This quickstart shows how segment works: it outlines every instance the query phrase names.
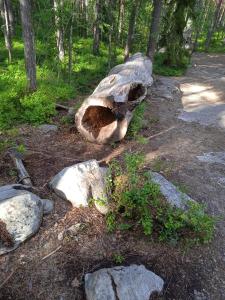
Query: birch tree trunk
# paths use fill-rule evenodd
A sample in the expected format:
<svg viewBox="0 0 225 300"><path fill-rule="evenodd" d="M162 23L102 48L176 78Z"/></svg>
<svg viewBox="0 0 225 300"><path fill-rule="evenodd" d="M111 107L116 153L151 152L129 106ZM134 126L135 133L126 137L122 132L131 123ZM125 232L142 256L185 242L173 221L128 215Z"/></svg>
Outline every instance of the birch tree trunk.
<svg viewBox="0 0 225 300"><path fill-rule="evenodd" d="M37 89L36 76L36 59L34 41L34 37L31 18L31 11L30 0L20 0L20 7L21 15L22 27L24 43L24 48L25 62L27 78L28 83L28 87L30 91L34 91Z"/></svg>
<svg viewBox="0 0 225 300"><path fill-rule="evenodd" d="M118 29L118 38L119 42L121 40L121 36L122 34L124 21L125 9L125 0L120 0L119 5L119 14Z"/></svg>
<svg viewBox="0 0 225 300"><path fill-rule="evenodd" d="M94 40L93 41L93 53L94 55L98 55L99 53L100 35L100 27L99 29L100 21L100 0L96 0L95 5L94 12L95 18L93 28L93 36Z"/></svg>
<svg viewBox="0 0 225 300"><path fill-rule="evenodd" d="M8 51L8 62L11 63L12 59L12 31L10 21L10 11L9 13L10 7L10 1L8 0L0 0L0 6L1 14L3 21L3 27L5 43L6 48Z"/></svg>
<svg viewBox="0 0 225 300"><path fill-rule="evenodd" d="M161 13L163 4L163 0L153 0L153 5L154 5L151 22L150 28L150 32L149 37L147 48L147 56L153 60L156 47L159 33L159 29Z"/></svg>
<svg viewBox="0 0 225 300"><path fill-rule="evenodd" d="M56 29L56 42L58 50L58 57L60 61L63 61L65 55L64 44L64 40L63 29L61 25L59 13L63 6L63 0L54 0L55 21Z"/></svg>
<svg viewBox="0 0 225 300"><path fill-rule="evenodd" d="M137 1L139 0L133 1L130 17L129 22L128 34L126 43L124 57L124 61L126 61L130 54L131 49L132 45L133 36L135 27L136 19L138 11L139 1Z"/></svg>

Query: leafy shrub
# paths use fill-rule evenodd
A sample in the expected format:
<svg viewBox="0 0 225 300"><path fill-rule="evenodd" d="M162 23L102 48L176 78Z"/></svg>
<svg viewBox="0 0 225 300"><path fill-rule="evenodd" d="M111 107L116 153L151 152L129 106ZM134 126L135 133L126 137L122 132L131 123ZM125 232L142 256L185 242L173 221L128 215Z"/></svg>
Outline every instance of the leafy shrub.
<svg viewBox="0 0 225 300"><path fill-rule="evenodd" d="M165 64L165 57L166 59L165 53L157 53L154 58L153 66L153 70L154 74L165 76L182 76L185 72L187 68L189 63L189 59L184 56L183 61L182 63L181 61L181 65L177 66L170 66Z"/></svg>
<svg viewBox="0 0 225 300"><path fill-rule="evenodd" d="M127 134L128 137L135 138L139 135L138 134L142 127L143 118L146 106L146 104L145 102L142 102L135 108L134 112L133 117L129 126Z"/></svg>
<svg viewBox="0 0 225 300"><path fill-rule="evenodd" d="M212 238L215 225L215 218L212 217L205 213L205 208L200 204L193 202L188 203L188 209L184 211L169 205L162 196L158 185L152 182L149 173L143 172L143 167L144 159L143 155L137 153L135 154L126 154L123 164L115 160L111 162L109 169L109 173L107 177L107 192L111 200L111 207L110 211L106 217L106 223L109 231L114 231L115 229L124 230L140 227L145 235L151 235L153 231L156 233L161 241L168 241L174 244L180 240L184 240L195 243L208 243Z"/></svg>

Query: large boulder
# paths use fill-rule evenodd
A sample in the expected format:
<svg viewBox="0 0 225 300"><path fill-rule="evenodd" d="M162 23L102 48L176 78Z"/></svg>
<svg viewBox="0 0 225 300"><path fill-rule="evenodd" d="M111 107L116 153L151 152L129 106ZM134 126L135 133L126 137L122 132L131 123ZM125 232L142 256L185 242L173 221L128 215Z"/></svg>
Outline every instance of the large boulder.
<svg viewBox="0 0 225 300"><path fill-rule="evenodd" d="M112 300L148 300L153 292L161 292L163 288L164 282L161 278L152 272L148 270L142 265L132 265L128 267L121 266L112 268L107 268L99 270L93 273L85 274L85 291L87 300L105 300L103 299Z"/></svg>
<svg viewBox="0 0 225 300"><path fill-rule="evenodd" d="M16 184L14 185L8 185L0 187L0 218L1 222L0 231L0 255L4 254L13 250L17 248L20 244L33 235L37 232L41 224L43 215L45 212L48 213L52 210L53 206L50 200L44 200L39 197L26 189L28 188L22 185ZM11 238L12 242L10 246L6 245L3 239L4 234L6 234ZM7 232L2 232L5 230Z"/></svg>
<svg viewBox="0 0 225 300"><path fill-rule="evenodd" d="M153 81L152 76L152 64L150 59L140 53L137 53L131 57L123 64L117 66L112 69L107 77L102 80L91 95L85 100L76 114L75 119L78 131L89 141L102 144L122 140L126 134L130 122L132 118L134 109L145 97L147 93L147 88L152 85Z"/></svg>
<svg viewBox="0 0 225 300"><path fill-rule="evenodd" d="M71 202L74 207L87 206L89 205L90 199L94 199L96 207L100 212L104 214L108 212L107 201L107 196L105 190L105 168L100 168L98 162L95 160L90 160L85 162L81 163L65 168L56 175L50 182L50 186L55 192L58 196Z"/></svg>

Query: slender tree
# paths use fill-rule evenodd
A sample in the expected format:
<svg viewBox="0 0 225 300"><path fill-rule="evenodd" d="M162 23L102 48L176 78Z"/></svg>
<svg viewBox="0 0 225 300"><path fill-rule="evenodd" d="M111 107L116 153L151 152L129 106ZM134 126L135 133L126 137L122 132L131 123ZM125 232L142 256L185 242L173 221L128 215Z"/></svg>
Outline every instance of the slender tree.
<svg viewBox="0 0 225 300"><path fill-rule="evenodd" d="M63 6L63 0L54 0L55 21L56 29L56 42L58 50L58 57L60 61L63 61L65 55L64 44L64 37L62 25L61 23L62 23L60 19Z"/></svg>
<svg viewBox="0 0 225 300"><path fill-rule="evenodd" d="M28 87L30 91L34 91L37 89L36 76L36 58L34 42L34 37L31 18L31 11L30 0L20 0L20 7L21 15L22 27L24 44L24 48L25 62L27 78L28 83Z"/></svg>
<svg viewBox="0 0 225 300"><path fill-rule="evenodd" d="M3 29L4 33L5 45L8 51L8 59L9 63L11 62L12 58L12 31L10 17L11 13L10 12L11 5L10 4L10 0L0 0L0 6L1 14L3 22Z"/></svg>
<svg viewBox="0 0 225 300"><path fill-rule="evenodd" d="M120 0L119 3L119 8L118 23L118 39L120 42L121 38L124 24L125 10L125 0Z"/></svg>
<svg viewBox="0 0 225 300"><path fill-rule="evenodd" d="M132 6L129 21L129 23L128 34L125 49L124 56L124 60L125 60L129 57L132 46L132 43L135 26L137 14L138 12L140 1L138 0L133 0L132 2Z"/></svg>
<svg viewBox="0 0 225 300"><path fill-rule="evenodd" d="M207 35L205 46L205 50L208 51L211 41L213 34L219 20L220 14L220 10L223 3L223 0L218 0L214 16L212 23L212 24L209 28Z"/></svg>
<svg viewBox="0 0 225 300"><path fill-rule="evenodd" d="M153 10L150 27L150 31L148 43L147 48L147 56L153 60L156 47L159 33L159 29L161 13L163 4L163 0L153 0Z"/></svg>
<svg viewBox="0 0 225 300"><path fill-rule="evenodd" d="M94 16L93 33L93 53L94 55L98 55L99 54L100 36L100 4L100 0L96 0L95 5L94 12Z"/></svg>

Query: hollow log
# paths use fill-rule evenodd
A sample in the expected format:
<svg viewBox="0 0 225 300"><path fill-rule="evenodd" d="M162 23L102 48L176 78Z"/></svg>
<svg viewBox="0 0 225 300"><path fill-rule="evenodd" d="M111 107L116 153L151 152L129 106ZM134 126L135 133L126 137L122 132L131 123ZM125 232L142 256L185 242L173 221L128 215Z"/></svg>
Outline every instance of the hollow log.
<svg viewBox="0 0 225 300"><path fill-rule="evenodd" d="M140 53L137 53L129 58L125 63L115 66L110 72L108 76L101 81L94 91L83 103L75 116L75 120L78 131L89 141L101 144L119 141L125 137L129 124L132 118L134 109L146 96L148 87L152 85L153 81L152 76L152 65L151 60Z"/></svg>

